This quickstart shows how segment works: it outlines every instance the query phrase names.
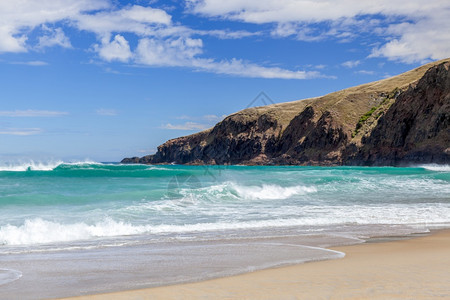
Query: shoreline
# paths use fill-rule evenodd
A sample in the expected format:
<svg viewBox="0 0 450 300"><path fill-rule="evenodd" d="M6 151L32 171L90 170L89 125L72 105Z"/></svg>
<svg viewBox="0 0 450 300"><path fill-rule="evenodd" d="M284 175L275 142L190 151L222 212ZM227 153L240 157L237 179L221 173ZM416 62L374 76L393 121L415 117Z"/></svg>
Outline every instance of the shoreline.
<svg viewBox="0 0 450 300"><path fill-rule="evenodd" d="M310 262L288 266L266 269L233 276L188 283L76 297L63 299L90 299L94 300L111 299L184 299L212 298L217 299L271 299L297 297L309 299L318 298L360 299L365 298L405 298L424 299L450 297L450 287L447 282L450 277L450 229L431 231L429 235L384 241L370 240L366 243L347 246L332 247L328 249L345 253L345 258Z"/></svg>

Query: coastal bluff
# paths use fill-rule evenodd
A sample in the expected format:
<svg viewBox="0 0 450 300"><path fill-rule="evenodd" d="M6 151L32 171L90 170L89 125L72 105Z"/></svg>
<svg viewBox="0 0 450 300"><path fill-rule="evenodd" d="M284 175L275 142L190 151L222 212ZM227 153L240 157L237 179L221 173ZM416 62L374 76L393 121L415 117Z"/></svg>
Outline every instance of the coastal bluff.
<svg viewBox="0 0 450 300"><path fill-rule="evenodd" d="M436 61L394 77L342 90L320 97L245 109L230 115L210 129L187 136L172 139L159 146L156 154L140 157L124 158L121 163L163 164L173 163L194 165L207 164L227 165L231 164L254 165L308 165L329 166L344 165L395 166L432 163L450 164L450 59Z"/></svg>

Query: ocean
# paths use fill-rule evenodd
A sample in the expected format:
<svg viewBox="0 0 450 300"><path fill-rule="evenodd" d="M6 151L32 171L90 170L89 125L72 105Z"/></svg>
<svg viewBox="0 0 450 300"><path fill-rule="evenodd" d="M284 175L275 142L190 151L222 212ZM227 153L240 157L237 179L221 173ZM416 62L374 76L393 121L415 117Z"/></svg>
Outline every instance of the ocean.
<svg viewBox="0 0 450 300"><path fill-rule="evenodd" d="M6 164L0 165L0 299L27 299L72 296L103 292L156 286L226 276L267 268L324 259L336 259L346 255L326 247L361 243L369 239L425 234L433 229L450 227L450 166L428 165L403 168L385 167L310 167L288 166L230 166L128 165L87 162L63 163L65 162Z"/></svg>

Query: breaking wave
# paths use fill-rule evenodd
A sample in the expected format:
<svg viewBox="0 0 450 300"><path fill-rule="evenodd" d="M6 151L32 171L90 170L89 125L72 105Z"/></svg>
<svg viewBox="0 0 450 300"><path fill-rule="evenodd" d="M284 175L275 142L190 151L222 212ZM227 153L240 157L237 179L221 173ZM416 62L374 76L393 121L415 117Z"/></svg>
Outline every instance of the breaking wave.
<svg viewBox="0 0 450 300"><path fill-rule="evenodd" d="M291 186L285 187L274 184L265 184L258 186L243 185L232 182L225 182L221 184L204 187L193 187L181 188L178 195L183 198L189 198L200 201L203 200L224 200L228 199L247 200L280 200L287 199L294 196L307 194L316 192L318 190L314 187L302 186Z"/></svg>
<svg viewBox="0 0 450 300"><path fill-rule="evenodd" d="M101 165L97 162L85 160L87 161L71 162L65 162L59 160L55 161L44 162L36 161L21 162L13 163L5 163L0 166L0 171L22 172L29 171L51 171L56 169L61 166L72 166L95 165Z"/></svg>
<svg viewBox="0 0 450 300"><path fill-rule="evenodd" d="M421 165L420 167L425 169L427 170L441 172L450 172L450 165L442 165L434 164L431 164L427 165Z"/></svg>
<svg viewBox="0 0 450 300"><path fill-rule="evenodd" d="M356 205L351 207L345 206L324 206L318 207L313 205L302 207L303 216L279 215L275 218L251 219L226 219L219 221L210 221L180 224L172 223L136 224L120 221L107 217L98 222L91 224L83 222L65 224L45 220L41 218L27 219L22 225L16 226L8 224L0 227L0 245L19 245L46 244L56 242L67 242L81 240L88 240L97 238L149 234L179 234L195 232L208 232L213 231L270 228L297 226L310 226L361 225L373 224L396 225L400 224L411 225L430 226L434 224L450 224L450 205L437 204L433 205L420 204L413 206L398 205L376 206L370 206Z"/></svg>
<svg viewBox="0 0 450 300"><path fill-rule="evenodd" d="M267 199L286 199L296 195L303 195L308 193L312 193L318 191L313 187L298 186L284 187L278 185L266 184L259 186L244 186L235 184L231 186L237 193L241 198L246 199L269 200Z"/></svg>

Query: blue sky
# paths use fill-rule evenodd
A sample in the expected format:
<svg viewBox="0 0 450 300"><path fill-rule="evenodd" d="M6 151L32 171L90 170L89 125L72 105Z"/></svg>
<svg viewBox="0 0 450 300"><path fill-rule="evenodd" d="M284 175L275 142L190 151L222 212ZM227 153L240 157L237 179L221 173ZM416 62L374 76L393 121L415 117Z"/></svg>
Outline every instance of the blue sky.
<svg viewBox="0 0 450 300"><path fill-rule="evenodd" d="M126 156L141 156L155 152L157 146L168 139L193 133L212 126L224 116L243 109L263 90L275 102L291 101L316 96L401 73L427 62L450 56L450 1L386 0L362 1L354 0L316 1L292 0L240 0L130 1L96 0L12 1L0 0L0 162L23 160L76 160L117 161Z"/></svg>

